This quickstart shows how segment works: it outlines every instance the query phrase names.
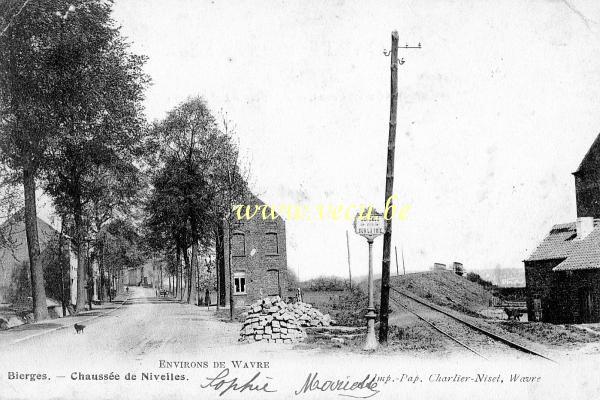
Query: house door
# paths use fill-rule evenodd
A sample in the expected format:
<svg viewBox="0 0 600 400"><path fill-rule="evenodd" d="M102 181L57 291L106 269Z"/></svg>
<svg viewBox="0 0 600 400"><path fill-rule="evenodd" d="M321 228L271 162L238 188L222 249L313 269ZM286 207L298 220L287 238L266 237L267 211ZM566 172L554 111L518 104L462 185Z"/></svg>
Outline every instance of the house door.
<svg viewBox="0 0 600 400"><path fill-rule="evenodd" d="M592 308L593 306L591 290L588 288L584 288L579 290L579 306L580 312L581 322L584 323L592 322Z"/></svg>
<svg viewBox="0 0 600 400"><path fill-rule="evenodd" d="M541 298L536 296L533 300L533 307L534 321L542 321L543 316L542 311L542 307Z"/></svg>
<svg viewBox="0 0 600 400"><path fill-rule="evenodd" d="M274 296L281 295L279 281L279 270L273 269L269 269L271 270L267 270L266 289L266 294L269 296Z"/></svg>

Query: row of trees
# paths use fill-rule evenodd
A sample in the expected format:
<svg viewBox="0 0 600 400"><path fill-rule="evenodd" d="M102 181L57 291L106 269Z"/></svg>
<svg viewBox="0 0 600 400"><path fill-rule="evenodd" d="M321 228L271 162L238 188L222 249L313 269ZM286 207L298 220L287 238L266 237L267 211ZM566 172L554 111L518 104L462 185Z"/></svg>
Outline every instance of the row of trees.
<svg viewBox="0 0 600 400"><path fill-rule="evenodd" d="M165 119L155 124L151 131L152 140L159 152L154 155L151 170L151 192L145 206L148 246L175 261L172 272L176 278L176 292L183 301L195 304L199 302L198 284L200 271L198 260L199 250L216 246L216 263L223 272L223 245L231 246L230 242L224 244L223 225L234 221L233 206L240 203L247 193L246 177L240 166L238 147L233 139L233 131L227 117L222 115L218 122L202 98L196 97L188 100L169 112ZM231 309L233 313L233 299L230 295ZM217 279L232 279L221 275ZM182 291L183 281L187 290Z"/></svg>
<svg viewBox="0 0 600 400"><path fill-rule="evenodd" d="M100 0L41 0L25 3L7 0L0 7L0 167L3 172L1 188L14 197L15 191L21 194L28 246L32 296L36 321L47 317L43 270L37 228L36 194L43 190L51 199L56 213L61 219L61 248L63 233L72 237L76 252L78 271L76 312L84 310L90 263L96 262L100 270L101 288L108 287L123 268L140 266L147 258L160 259L173 278L178 296L184 301L197 304L199 282L205 281L218 269L217 280L225 282L223 252L225 245L224 225L233 223L233 206L240 203L247 193L246 177L240 166L238 147L234 141L231 124L223 113L217 121L202 98L191 98L174 109L163 120L152 125L147 124L142 107L143 96L150 79L143 72L145 57L133 54L111 17L112 2ZM214 246L216 250L215 265L199 266L199 254Z"/></svg>
<svg viewBox="0 0 600 400"><path fill-rule="evenodd" d="M41 189L51 197L56 212L63 222L63 231L73 237L78 257L78 287L76 311L84 309L86 295L85 250L86 242L102 243L98 248L106 248L110 230L106 225L117 215L127 213L143 184L140 172L140 158L144 153L146 133L142 106L143 94L149 80L142 70L146 58L131 53L110 15L112 3L99 0L40 0L26 4L10 0L2 3L0 39L0 162L4 168L3 185L22 186L23 199L35 319L39 320L47 318L43 268L40 262L40 251L37 227L36 190Z"/></svg>

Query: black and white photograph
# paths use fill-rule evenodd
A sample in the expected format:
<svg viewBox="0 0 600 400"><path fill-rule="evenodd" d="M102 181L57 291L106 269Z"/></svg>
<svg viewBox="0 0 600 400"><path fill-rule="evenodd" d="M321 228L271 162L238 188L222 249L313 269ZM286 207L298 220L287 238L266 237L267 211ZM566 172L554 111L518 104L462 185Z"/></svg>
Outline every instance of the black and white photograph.
<svg viewBox="0 0 600 400"><path fill-rule="evenodd" d="M35 399L275 399L527 399L597 399L600 395L600 34L600 4L590 0L329 0L239 0L0 0L0 400Z"/></svg>

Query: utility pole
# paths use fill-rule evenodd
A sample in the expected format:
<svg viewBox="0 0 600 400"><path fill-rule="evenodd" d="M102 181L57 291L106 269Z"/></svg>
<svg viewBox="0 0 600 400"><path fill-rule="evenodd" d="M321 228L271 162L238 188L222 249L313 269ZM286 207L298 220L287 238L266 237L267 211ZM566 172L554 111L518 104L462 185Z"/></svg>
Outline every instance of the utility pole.
<svg viewBox="0 0 600 400"><path fill-rule="evenodd" d="M221 289L220 286L220 259L225 256L221 250L221 246L219 244L218 246L216 246L217 252L216 250L215 269L216 276L217 296L216 307L217 311L220 310ZM217 229L217 238L219 234L218 228ZM222 241L222 237L218 240Z"/></svg>
<svg viewBox="0 0 600 400"><path fill-rule="evenodd" d="M351 263L350 252L349 243L349 239L348 230L346 230L347 248L348 267L349 269L349 286L351 292L352 290L352 282Z"/></svg>
<svg viewBox="0 0 600 400"><path fill-rule="evenodd" d="M401 247L401 251L403 266L403 273L405 276L406 272L405 267L405 262L403 250L403 246Z"/></svg>
<svg viewBox="0 0 600 400"><path fill-rule="evenodd" d="M398 260L397 255L397 246L395 246L395 259L396 263L397 277L399 274Z"/></svg>
<svg viewBox="0 0 600 400"><path fill-rule="evenodd" d="M393 211L392 204L394 169L395 144L397 113L397 99L398 95L397 88L398 66L398 31L392 31L391 58L391 90L390 111L386 174L386 183L384 204L388 205ZM382 274L381 287L380 316L380 321L379 342L383 344L387 343L388 339L389 295L390 261L390 255L392 232L392 217L387 222L383 240Z"/></svg>
<svg viewBox="0 0 600 400"><path fill-rule="evenodd" d="M381 287L380 316L380 320L379 343L386 344L388 339L389 295L390 261L392 230L393 210L393 200L394 160L397 116L398 80L398 65L403 65L405 62L404 58L398 61L398 43L399 39L397 31L392 31L392 46L388 54L384 49L384 55L391 55L391 81L389 130L386 172L385 204L386 208L384 215L390 210L392 210L391 215L387 220L386 229L383 240L382 274ZM401 49L421 49L421 43L416 46L409 46L408 43Z"/></svg>

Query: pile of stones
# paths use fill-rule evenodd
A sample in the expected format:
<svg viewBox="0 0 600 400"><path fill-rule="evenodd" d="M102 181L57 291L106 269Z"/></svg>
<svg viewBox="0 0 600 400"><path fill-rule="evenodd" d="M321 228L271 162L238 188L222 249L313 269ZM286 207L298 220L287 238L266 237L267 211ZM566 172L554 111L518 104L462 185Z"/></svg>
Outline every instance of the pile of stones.
<svg viewBox="0 0 600 400"><path fill-rule="evenodd" d="M240 332L240 341L249 342L264 341L278 343L292 343L301 341L306 337L306 333L295 315L289 308L287 304L278 296L259 300L249 306L243 326Z"/></svg>
<svg viewBox="0 0 600 400"><path fill-rule="evenodd" d="M301 302L296 302L288 305L289 310L291 311L299 322L302 327L314 327L329 326L335 323L328 314L324 314L310 304Z"/></svg>

